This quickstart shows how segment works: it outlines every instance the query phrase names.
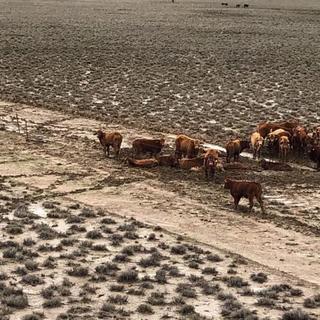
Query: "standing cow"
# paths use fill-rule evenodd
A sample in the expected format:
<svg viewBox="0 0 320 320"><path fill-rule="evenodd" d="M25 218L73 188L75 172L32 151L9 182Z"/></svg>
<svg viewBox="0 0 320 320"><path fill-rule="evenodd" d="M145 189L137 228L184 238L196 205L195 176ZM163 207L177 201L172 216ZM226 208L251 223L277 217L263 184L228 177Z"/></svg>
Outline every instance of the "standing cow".
<svg viewBox="0 0 320 320"><path fill-rule="evenodd" d="M227 155L226 159L228 163L229 163L232 157L234 158L234 161L239 161L239 157L241 152L245 149L249 149L250 148L250 144L249 141L245 140L238 139L230 141L226 144L226 149Z"/></svg>
<svg viewBox="0 0 320 320"><path fill-rule="evenodd" d="M110 147L112 147L117 158L118 157L119 157L120 150L123 137L122 136L119 132L115 132L107 133L105 132L101 129L99 129L95 134L98 138L103 148L104 155L110 156Z"/></svg>
<svg viewBox="0 0 320 320"><path fill-rule="evenodd" d="M260 205L263 214L265 212L262 197L262 188L260 183L255 182L251 181L239 180L234 180L226 178L225 181L224 187L225 189L229 189L232 196L234 200L235 208L237 211L239 202L242 197L249 199L250 208L250 212L252 211L254 198L256 198Z"/></svg>
<svg viewBox="0 0 320 320"><path fill-rule="evenodd" d="M209 149L206 153L204 159L204 163L205 177L207 178L211 177L213 180L215 173L216 168L218 161L219 155L218 151L213 149Z"/></svg>
<svg viewBox="0 0 320 320"><path fill-rule="evenodd" d="M183 135L178 135L175 142L176 148L175 154L177 159L181 159L183 157L191 158L195 158L198 154L199 153L199 149L200 141L196 139L193 139L187 136Z"/></svg>

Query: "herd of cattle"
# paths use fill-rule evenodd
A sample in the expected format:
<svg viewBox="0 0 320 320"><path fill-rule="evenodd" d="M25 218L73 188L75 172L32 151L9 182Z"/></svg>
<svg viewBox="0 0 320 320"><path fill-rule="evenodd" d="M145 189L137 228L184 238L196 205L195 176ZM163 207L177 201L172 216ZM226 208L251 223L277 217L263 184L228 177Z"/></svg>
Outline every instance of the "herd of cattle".
<svg viewBox="0 0 320 320"><path fill-rule="evenodd" d="M319 171L320 169L320 126L312 129L308 130L295 120L279 122L266 122L260 123L250 137L250 141L243 139L235 139L228 142L225 147L226 150L225 161L221 161L225 154L218 150L212 148L206 149L198 139L194 139L184 135L177 135L175 142L175 150L173 154L162 155L161 152L165 145L165 139L155 139L141 138L137 139L132 142L132 157L128 157L128 163L133 166L140 167L168 166L173 167L178 167L182 169L190 169L196 167L203 167L206 178L213 178L217 169L246 169L246 166L239 162L239 158L242 151L246 149L252 149L254 159L260 159L262 149L265 148L273 155L278 155L282 162L272 162L264 159L260 161L261 169L282 170L290 170L291 168L288 164L284 163L287 159L289 153L294 153L298 156L308 155L311 161L315 162ZM262 189L260 184L252 181L241 181L225 179L225 188L229 189L234 199L236 209L239 202L242 197L248 198L250 203L250 210L252 209L254 197L260 203L262 211L264 212L262 199ZM103 147L103 151L109 158L110 154L110 147L112 147L116 157L119 157L120 150L123 138L119 132L106 133L101 129L95 133ZM146 159L145 155L150 155ZM233 158L234 162L230 163Z"/></svg>

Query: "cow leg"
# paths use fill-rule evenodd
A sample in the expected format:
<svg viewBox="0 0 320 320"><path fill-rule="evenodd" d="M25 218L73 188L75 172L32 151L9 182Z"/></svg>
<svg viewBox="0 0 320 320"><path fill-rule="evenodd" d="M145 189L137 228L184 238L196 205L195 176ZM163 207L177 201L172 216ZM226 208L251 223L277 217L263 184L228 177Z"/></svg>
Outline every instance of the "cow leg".
<svg viewBox="0 0 320 320"><path fill-rule="evenodd" d="M256 197L258 202L259 202L261 209L262 213L266 213L265 212L263 201L261 195Z"/></svg>
<svg viewBox="0 0 320 320"><path fill-rule="evenodd" d="M105 157L106 155L106 146L103 146L103 153Z"/></svg>
<svg viewBox="0 0 320 320"><path fill-rule="evenodd" d="M106 147L107 155L108 158L110 155L110 147L108 144Z"/></svg>
<svg viewBox="0 0 320 320"><path fill-rule="evenodd" d="M249 196L249 210L251 214L253 207L254 202L253 204L253 201L254 197L253 196Z"/></svg>
<svg viewBox="0 0 320 320"><path fill-rule="evenodd" d="M226 160L228 164L230 161L230 155L228 151L227 150Z"/></svg>
<svg viewBox="0 0 320 320"><path fill-rule="evenodd" d="M234 200L235 210L238 210L238 206L240 199L240 197L236 196L234 196Z"/></svg>

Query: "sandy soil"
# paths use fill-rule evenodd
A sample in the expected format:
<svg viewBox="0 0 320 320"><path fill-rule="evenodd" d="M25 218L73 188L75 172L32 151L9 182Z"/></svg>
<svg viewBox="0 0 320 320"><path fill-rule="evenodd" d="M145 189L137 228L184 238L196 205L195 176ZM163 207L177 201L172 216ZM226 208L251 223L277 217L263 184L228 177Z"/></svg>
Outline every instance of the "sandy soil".
<svg viewBox="0 0 320 320"><path fill-rule="evenodd" d="M320 307L304 308L304 301L319 292L319 208L310 202L310 211L296 205L298 198L310 201L306 194L319 194L318 176L312 171L300 169L285 174L286 184L282 180L275 183L273 175L258 171L250 172L250 177L264 181L267 215L263 216L258 208L250 215L244 205L238 213L232 209L230 195L221 188L225 173L219 173L215 183L207 183L201 171L189 172L166 168L143 170L128 167L124 161L128 151L124 147L120 161L105 158L92 132L102 124L98 121L79 117L72 118L59 113L16 104L2 103L0 111L5 131L0 131L2 144L0 150L1 196L0 203L3 213L1 219L2 237L1 241L3 282L9 287L15 285L23 290L29 302L20 309L9 301L2 310L3 315L8 314L15 320L33 312L39 312L51 319L67 314L72 319L93 318L108 316L137 319L159 319L162 315L177 318L195 317L239 319L239 314L246 313L245 319L264 318L276 319L286 312L301 308L315 318L320 316ZM133 245L141 245L144 249L128 255L129 262L117 262L119 270L108 271L104 278L95 267L110 261ZM130 267L138 271L139 279L120 288L120 293L113 292L112 284L117 284L117 277ZM128 146L133 138L150 133L113 125L125 138L124 144ZM28 120L29 142L25 140L24 130L19 135L16 122L11 119L16 113ZM142 266L140 260L150 256L155 248L166 257L150 266ZM182 306L172 301L178 295L185 295L186 304L195 307L195 311L181 311ZM306 176L310 183L302 188L292 184L298 174ZM251 274L259 272L266 274L269 280L263 284L252 281ZM140 303L147 303L155 314L143 315L137 310ZM88 274L74 276L70 269L80 266L88 269ZM154 289L144 289L141 296L132 295L133 290L148 286L145 282L151 283ZM197 293L180 293L181 283L186 283ZM221 262L207 261L209 251L223 258ZM234 307L232 298L224 300L222 292L230 292L240 304ZM175 266L185 275L181 277L170 276L170 269ZM191 247L180 254L170 247L185 245ZM204 275L206 267L215 267L218 275ZM117 224L106 225L101 221L108 216L114 219ZM115 245L113 234L119 234L125 238ZM207 285L213 286L218 284L219 288L208 294ZM165 301L158 296L153 300L155 291L164 293ZM54 284L48 297L42 290ZM53 265L45 263L49 256L53 257ZM115 298L116 293L128 297L121 300ZM190 277L192 275L203 276L205 281ZM241 280L229 277L241 277L248 285L241 284ZM31 245L24 241L27 237L34 240ZM30 266L30 259L37 263L37 267ZM71 287L65 284L67 278L73 283ZM92 230L99 231L98 235L87 233ZM157 240L153 240L149 233L154 233ZM169 150L173 142L168 138ZM292 202L291 190L296 197ZM164 272L166 280L160 279ZM281 287L270 287L284 283ZM253 161L242 159L249 164ZM5 292L1 298L5 302ZM10 250L15 252L11 257Z"/></svg>

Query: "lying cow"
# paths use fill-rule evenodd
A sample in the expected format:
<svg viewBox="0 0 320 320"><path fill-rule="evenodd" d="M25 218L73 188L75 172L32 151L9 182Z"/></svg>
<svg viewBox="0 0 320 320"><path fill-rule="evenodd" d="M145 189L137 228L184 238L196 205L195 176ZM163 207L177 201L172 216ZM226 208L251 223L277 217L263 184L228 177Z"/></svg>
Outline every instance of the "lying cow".
<svg viewBox="0 0 320 320"><path fill-rule="evenodd" d="M253 159L257 159L256 158L260 159L261 155L261 151L263 146L264 140L264 139L259 132L255 132L251 134L251 144L253 151Z"/></svg>
<svg viewBox="0 0 320 320"><path fill-rule="evenodd" d="M127 160L129 165L137 167L146 168L150 168L154 167L158 165L158 161L157 160L153 158L149 159L138 159L128 158Z"/></svg>
<svg viewBox="0 0 320 320"><path fill-rule="evenodd" d="M94 133L96 134L103 148L103 153L109 157L110 155L110 147L112 147L117 158L119 156L121 145L123 139L122 135L118 132L114 132L108 133L105 132L101 129Z"/></svg>
<svg viewBox="0 0 320 320"><path fill-rule="evenodd" d="M200 141L196 139L194 139L184 135L178 135L175 141L176 149L176 151L175 151L177 159L181 159L182 157L186 157L190 159L195 157L199 154L199 149Z"/></svg>
<svg viewBox="0 0 320 320"><path fill-rule="evenodd" d="M313 146L312 146L310 151L309 154L310 160L316 163L317 165L317 170L320 170L320 147L319 145L315 145Z"/></svg>
<svg viewBox="0 0 320 320"><path fill-rule="evenodd" d="M205 171L205 177L207 178L209 177L214 178L216 168L218 161L219 155L218 151L217 151L213 149L209 149L205 154L203 163Z"/></svg>
<svg viewBox="0 0 320 320"><path fill-rule="evenodd" d="M165 140L163 138L159 139L154 139L141 138L134 140L132 143L133 150L136 156L138 156L141 154L145 154L150 153L152 157L158 155L161 151L165 144Z"/></svg>
<svg viewBox="0 0 320 320"><path fill-rule="evenodd" d="M226 149L227 155L226 159L229 164L231 158L233 157L234 159L234 161L239 161L239 157L241 152L245 149L249 149L250 148L250 144L249 141L245 140L238 139L230 141L226 144Z"/></svg>
<svg viewBox="0 0 320 320"><path fill-rule="evenodd" d="M289 164L278 162L274 162L268 161L264 159L260 161L260 165L263 170L283 171L291 171L293 170L291 166Z"/></svg>
<svg viewBox="0 0 320 320"><path fill-rule="evenodd" d="M249 170L249 167L239 162L234 162L232 163L224 163L223 166L224 170Z"/></svg>
<svg viewBox="0 0 320 320"><path fill-rule="evenodd" d="M262 195L262 188L260 183L254 182L253 181L237 180L227 179L229 178L225 179L225 183L224 187L225 189L229 189L231 194L234 199L235 209L237 210L239 202L242 197L249 199L250 208L250 212L252 211L254 198L256 198L260 205L263 214L264 213L265 213L263 204Z"/></svg>
<svg viewBox="0 0 320 320"><path fill-rule="evenodd" d="M204 159L202 155L201 157L197 157L189 159L188 158L182 159L178 159L178 163L180 168L185 170L189 170L196 167L202 167L203 165Z"/></svg>
<svg viewBox="0 0 320 320"><path fill-rule="evenodd" d="M177 160L175 156L173 155L160 155L156 157L156 158L160 166L174 167L177 166Z"/></svg>

